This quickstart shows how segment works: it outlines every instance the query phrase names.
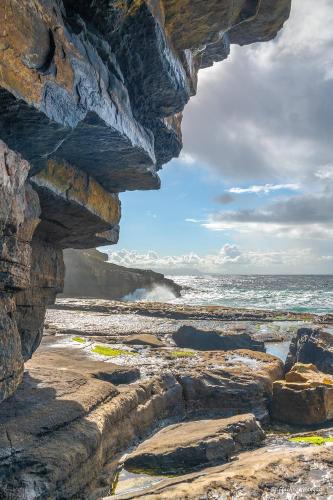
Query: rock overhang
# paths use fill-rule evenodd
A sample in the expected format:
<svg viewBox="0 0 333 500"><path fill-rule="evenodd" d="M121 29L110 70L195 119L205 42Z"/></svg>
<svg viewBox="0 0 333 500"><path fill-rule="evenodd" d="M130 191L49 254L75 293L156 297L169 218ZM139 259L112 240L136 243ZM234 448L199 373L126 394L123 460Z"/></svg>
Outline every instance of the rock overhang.
<svg viewBox="0 0 333 500"><path fill-rule="evenodd" d="M90 2L66 0L62 3L24 0L19 5L13 0L5 0L0 8L0 17L5 28L1 34L0 53L0 85L3 89L0 96L0 134L9 146L23 155L32 164L31 173L35 174L44 168L47 160L66 161L92 175L110 192L137 189L158 189L159 181L156 170L181 151L180 113L191 96L196 92L197 71L228 56L230 42L244 44L273 38L289 14L291 0L239 0L235 3L212 0L204 4L187 0L176 2L172 0L142 0L114 2L98 1L91 10Z"/></svg>
<svg viewBox="0 0 333 500"><path fill-rule="evenodd" d="M10 335L15 343L3 345L9 361L3 364L6 374L15 366L11 384L0 383L0 400L13 392L22 375L22 357L27 360L38 346L42 336L45 308L62 288L64 271L62 248L87 248L118 242L120 210L118 193L126 190L159 189L158 171L166 162L179 155L182 147L181 125L183 108L196 90L198 70L228 57L231 43L244 44L273 39L289 15L291 0L209 0L202 2L191 0L96 0L93 8L88 0L3 0L0 4L0 128L1 150L6 151L7 158L15 158L17 170L13 177L21 188L15 191L5 182L6 162L0 160L0 300L4 305L2 315L3 343ZM8 224L10 212L13 222Z"/></svg>

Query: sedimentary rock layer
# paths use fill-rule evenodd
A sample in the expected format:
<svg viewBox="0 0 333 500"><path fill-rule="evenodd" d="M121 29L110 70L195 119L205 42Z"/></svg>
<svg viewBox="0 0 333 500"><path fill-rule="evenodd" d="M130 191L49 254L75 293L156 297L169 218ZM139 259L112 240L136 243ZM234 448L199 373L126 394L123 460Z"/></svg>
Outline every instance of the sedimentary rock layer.
<svg viewBox="0 0 333 500"><path fill-rule="evenodd" d="M164 428L142 444L126 458L125 465L127 469L142 469L147 471L167 473L181 473L197 467L202 467L220 462L228 461L238 451L251 447L256 447L264 440L265 434L253 415L245 414L222 419L201 420L177 424Z"/></svg>
<svg viewBox="0 0 333 500"><path fill-rule="evenodd" d="M325 373L319 371L315 365L309 364L296 363L291 370L286 374L285 379L274 382L273 387L272 416L276 419L289 424L300 425L313 425L320 424L333 419L333 377Z"/></svg>
<svg viewBox="0 0 333 500"><path fill-rule="evenodd" d="M260 498L274 500L291 497L292 498L328 498L332 493L332 485L333 475L332 471L333 459L331 448L314 446L302 450L289 448L271 450L273 449L266 448L243 453L238 459L231 464L206 469L203 471L165 480L146 490L108 497L104 500L136 500L140 499L153 500L166 500L183 499L200 500L204 498L222 499L247 498Z"/></svg>
<svg viewBox="0 0 333 500"><path fill-rule="evenodd" d="M251 412L261 419L268 416L268 402L271 394L273 381L282 376L282 361L267 354L235 351L227 354L243 358L244 362L236 361L229 365L224 353L210 353L208 358L202 357L193 363L191 358L178 359L169 358L169 366L162 369L154 357L142 349L132 356L133 365L119 366L119 358L113 358L117 365L109 362L100 362L83 344L63 343L64 339L45 335L41 347L27 365L22 384L15 395L0 405L0 498L7 498L61 499L80 498L97 498L84 495L84 488L100 475L103 466L116 458L118 454L145 437L167 418L182 420L186 415L206 418L228 416ZM253 417L243 419L238 417L223 427L235 438L235 449L253 444L262 438L262 431ZM152 364L153 375L138 380L141 361ZM256 363L253 367L246 364L247 357L252 355ZM107 480L111 487L113 474L109 472ZM167 351L161 349L160 356L167 356Z"/></svg>
<svg viewBox="0 0 333 500"><path fill-rule="evenodd" d="M17 294L30 287L31 283L30 277L32 272L31 255L31 241L35 229L39 222L40 209L38 197L29 185L25 183L29 169L29 164L0 141L0 400L9 396L21 381L23 372L23 358L20 333L15 317L16 304L15 299Z"/></svg>
<svg viewBox="0 0 333 500"><path fill-rule="evenodd" d="M203 2L191 0L96 0L93 4L88 0L2 0L0 4L0 135L2 155L0 193L0 283L2 309L8 312L8 303L17 302L17 311L9 321L4 311L3 336L8 342L7 355L8 373L12 373L11 383L0 396L0 401L14 390L20 379L18 365L22 372L22 355L26 360L37 347L41 337L45 303L50 303L63 285L62 248L91 248L97 245L117 243L121 207L116 193L127 190L159 188L160 182L157 172L163 164L179 154L182 146L181 130L182 110L196 90L198 70L228 57L230 43L243 44L272 39L289 16L290 0L210 0ZM17 326L21 336L22 354L17 341Z"/></svg>

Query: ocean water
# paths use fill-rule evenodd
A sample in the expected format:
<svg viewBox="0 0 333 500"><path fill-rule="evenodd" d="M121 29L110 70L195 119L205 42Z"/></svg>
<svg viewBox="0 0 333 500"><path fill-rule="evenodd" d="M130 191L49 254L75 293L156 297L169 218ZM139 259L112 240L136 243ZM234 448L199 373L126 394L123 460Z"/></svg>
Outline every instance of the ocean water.
<svg viewBox="0 0 333 500"><path fill-rule="evenodd" d="M333 313L333 275L205 275L201 276L167 276L185 287L181 298L168 300L166 302L194 305L219 305L231 307L266 309L325 314L326 313Z"/></svg>

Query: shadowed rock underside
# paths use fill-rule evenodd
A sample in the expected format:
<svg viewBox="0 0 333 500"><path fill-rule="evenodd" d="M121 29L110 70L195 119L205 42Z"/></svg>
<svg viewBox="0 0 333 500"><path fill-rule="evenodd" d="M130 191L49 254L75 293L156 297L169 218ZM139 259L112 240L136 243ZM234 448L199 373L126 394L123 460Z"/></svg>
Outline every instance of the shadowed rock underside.
<svg viewBox="0 0 333 500"><path fill-rule="evenodd" d="M97 0L92 3L88 0L3 0L0 5L0 347L0 401L14 392L22 376L23 362L31 356L41 340L46 305L52 303L63 286L64 269L62 255L63 248L88 248L117 242L120 216L119 191L158 188L160 184L158 172L162 165L179 154L182 146L181 129L182 111L191 96L195 94L198 70L227 58L231 43L244 44L273 39L289 15L291 0L180 0Z"/></svg>

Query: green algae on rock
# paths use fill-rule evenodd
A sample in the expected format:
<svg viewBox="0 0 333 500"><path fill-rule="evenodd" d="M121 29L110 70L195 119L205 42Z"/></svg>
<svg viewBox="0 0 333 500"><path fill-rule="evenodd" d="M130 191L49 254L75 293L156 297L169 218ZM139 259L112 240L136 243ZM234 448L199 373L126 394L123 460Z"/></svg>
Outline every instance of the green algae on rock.
<svg viewBox="0 0 333 500"><path fill-rule="evenodd" d="M84 338L80 337L74 337L73 336L72 341L77 342L82 344L86 343L86 340Z"/></svg>
<svg viewBox="0 0 333 500"><path fill-rule="evenodd" d="M173 351L169 353L170 357L175 358L187 358L196 356L196 352L194 351Z"/></svg>
<svg viewBox="0 0 333 500"><path fill-rule="evenodd" d="M130 356L137 355L137 353L130 351L112 348L104 346L98 345L96 345L92 350L93 353L98 354L105 356L115 357L120 356Z"/></svg>
<svg viewBox="0 0 333 500"><path fill-rule="evenodd" d="M333 437L325 437L313 435L314 436L302 436L289 438L288 441L295 443L305 443L314 445L318 446L322 445L326 443L333 443Z"/></svg>

